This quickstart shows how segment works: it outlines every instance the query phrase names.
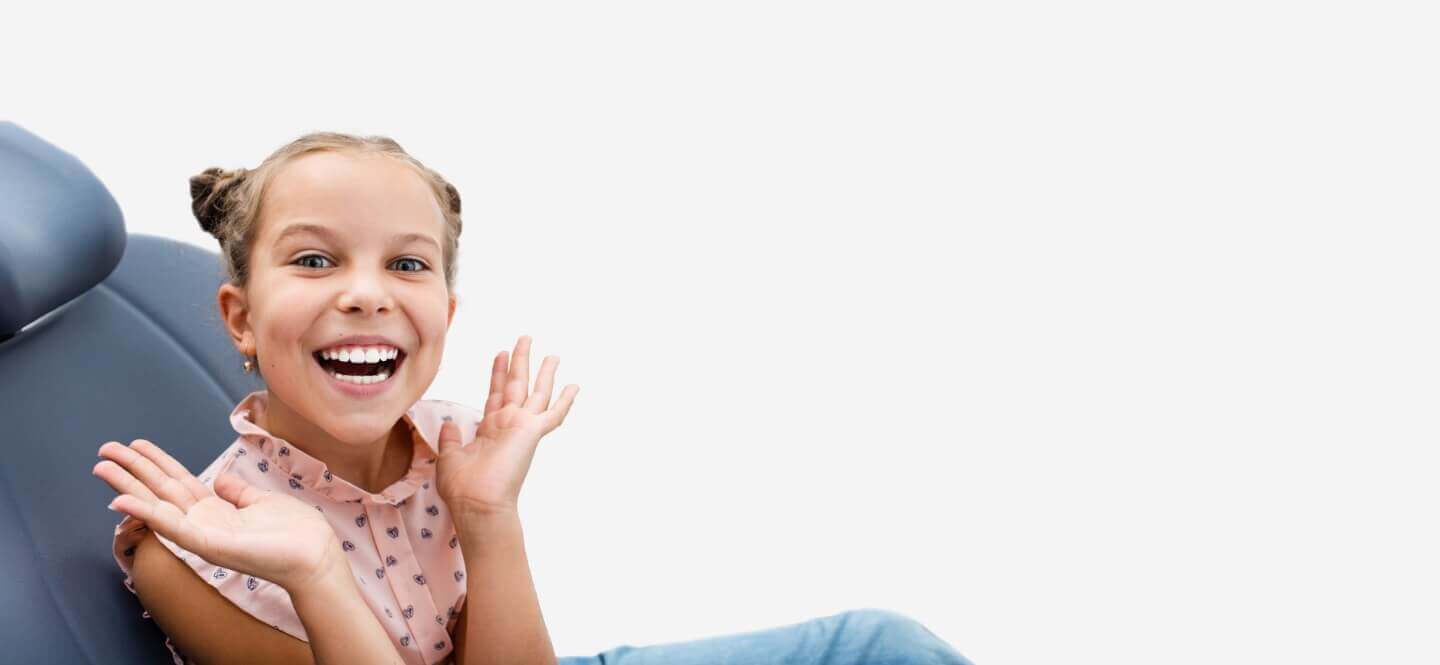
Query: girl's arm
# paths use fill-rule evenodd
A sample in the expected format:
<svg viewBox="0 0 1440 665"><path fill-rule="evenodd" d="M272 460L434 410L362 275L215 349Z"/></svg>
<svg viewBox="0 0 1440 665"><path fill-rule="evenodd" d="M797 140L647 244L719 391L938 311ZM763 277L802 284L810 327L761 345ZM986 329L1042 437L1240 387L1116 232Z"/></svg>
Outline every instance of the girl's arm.
<svg viewBox="0 0 1440 665"><path fill-rule="evenodd" d="M403 661L379 620L366 603L354 581L351 571L343 553L337 546L325 567L314 577L286 589L299 618L305 628L315 665L361 664L370 665L404 665Z"/></svg>
<svg viewBox="0 0 1440 665"><path fill-rule="evenodd" d="M210 563L273 582L286 591L307 634L314 663L324 665L360 663L394 665L403 663L378 618L371 612L355 583L340 541L329 522L308 503L286 493L265 491L226 471L215 477L213 490L194 477L183 465L151 442L139 438L128 446L108 441L98 451L104 459L91 470L120 493L108 507L145 522L152 530ZM217 662L253 662L246 653L223 649ZM176 616L180 625L194 621L194 615ZM213 645L213 640L196 639L203 645Z"/></svg>
<svg viewBox="0 0 1440 665"><path fill-rule="evenodd" d="M554 665L558 662L542 617L528 563L518 511L454 516L468 577L463 624L456 629L465 633L456 641L456 665Z"/></svg>

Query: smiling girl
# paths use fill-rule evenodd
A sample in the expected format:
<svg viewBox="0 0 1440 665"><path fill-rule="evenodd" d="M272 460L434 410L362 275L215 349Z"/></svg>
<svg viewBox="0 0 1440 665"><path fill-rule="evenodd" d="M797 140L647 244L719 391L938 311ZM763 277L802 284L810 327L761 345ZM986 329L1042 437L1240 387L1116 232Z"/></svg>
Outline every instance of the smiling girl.
<svg viewBox="0 0 1440 665"><path fill-rule="evenodd" d="M197 478L151 441L105 442L93 472L119 493L110 508L126 515L115 529L114 553L126 583L164 632L176 664L263 663L556 664L531 577L518 512L518 497L540 439L563 422L580 388L571 383L550 403L558 357L546 356L531 386L529 336L495 356L483 410L443 400L420 399L437 374L457 302L454 290L462 209L457 189L387 138L320 132L301 137L273 153L256 170L209 169L191 179L192 209L202 228L218 238L229 279L216 293L222 323L249 371L258 371L267 389L248 394L229 415L236 439ZM643 648L624 646L594 656L557 659L563 663L967 663L961 656L918 623L894 612L866 608L763 631Z"/></svg>

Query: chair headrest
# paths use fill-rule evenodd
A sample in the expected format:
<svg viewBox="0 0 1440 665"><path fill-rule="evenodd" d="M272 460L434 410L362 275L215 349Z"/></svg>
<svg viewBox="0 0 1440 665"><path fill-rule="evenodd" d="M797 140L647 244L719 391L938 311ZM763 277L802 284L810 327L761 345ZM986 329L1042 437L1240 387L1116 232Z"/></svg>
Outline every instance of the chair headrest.
<svg viewBox="0 0 1440 665"><path fill-rule="evenodd" d="M21 329L102 282L117 267L125 251L127 236L120 207L102 183L77 158L11 122L0 120L0 342L12 336Z"/></svg>

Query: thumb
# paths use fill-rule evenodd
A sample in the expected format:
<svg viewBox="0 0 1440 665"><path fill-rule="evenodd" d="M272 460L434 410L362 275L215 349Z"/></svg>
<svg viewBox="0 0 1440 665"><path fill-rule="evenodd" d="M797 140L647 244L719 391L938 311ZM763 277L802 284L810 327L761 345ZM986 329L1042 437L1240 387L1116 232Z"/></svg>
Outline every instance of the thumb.
<svg viewBox="0 0 1440 665"><path fill-rule="evenodd" d="M453 421L447 418L442 424L439 437L439 452L443 455L449 450L461 447L461 440L459 428Z"/></svg>
<svg viewBox="0 0 1440 665"><path fill-rule="evenodd" d="M228 472L222 472L215 477L214 488L216 495L239 508L246 508L268 493L257 488L235 475Z"/></svg>

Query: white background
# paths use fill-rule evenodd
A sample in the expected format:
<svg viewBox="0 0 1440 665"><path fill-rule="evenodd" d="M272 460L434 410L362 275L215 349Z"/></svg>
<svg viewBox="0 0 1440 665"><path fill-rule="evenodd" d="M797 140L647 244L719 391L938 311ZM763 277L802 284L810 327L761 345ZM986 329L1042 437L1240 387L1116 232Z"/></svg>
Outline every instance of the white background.
<svg viewBox="0 0 1440 665"><path fill-rule="evenodd" d="M252 167L279 145L313 129L388 135L457 185L464 203L458 311L441 372L427 396L483 406L492 355L530 333L537 356L560 354L559 382L583 386L567 423L543 441L521 496L527 547L548 629L560 656L760 629L869 606L916 618L977 663L1433 663L1440 659L1436 457L1437 350L1437 24L1423 3L1349 2L730 2L530 2L468 7L234 2L215 5L6 7L0 27L0 114L81 158L116 195L131 229L218 249L190 214L187 178L209 166Z"/></svg>

